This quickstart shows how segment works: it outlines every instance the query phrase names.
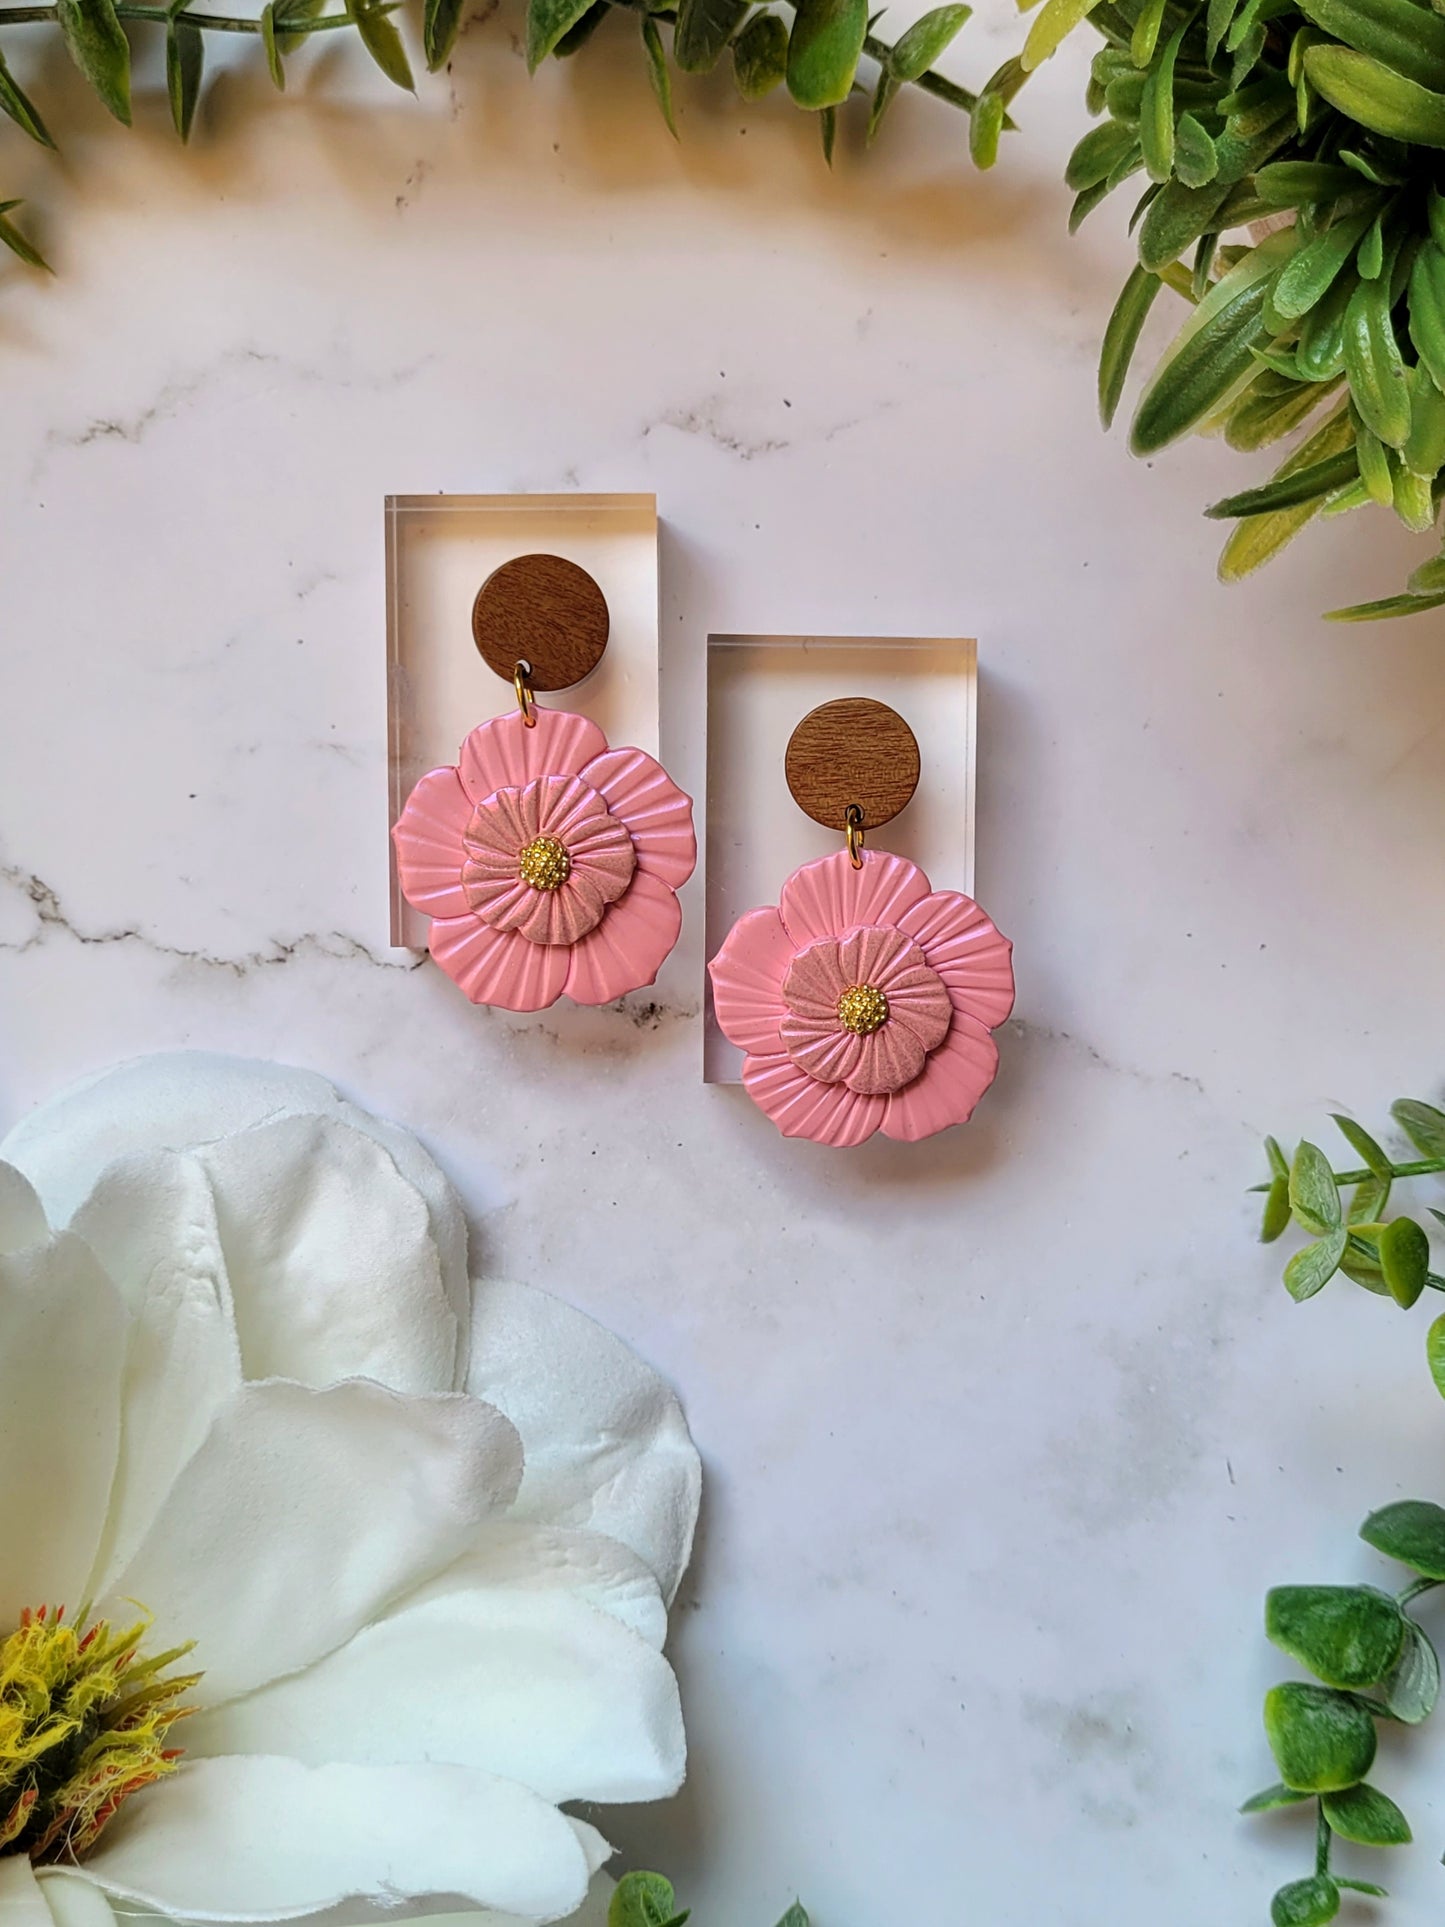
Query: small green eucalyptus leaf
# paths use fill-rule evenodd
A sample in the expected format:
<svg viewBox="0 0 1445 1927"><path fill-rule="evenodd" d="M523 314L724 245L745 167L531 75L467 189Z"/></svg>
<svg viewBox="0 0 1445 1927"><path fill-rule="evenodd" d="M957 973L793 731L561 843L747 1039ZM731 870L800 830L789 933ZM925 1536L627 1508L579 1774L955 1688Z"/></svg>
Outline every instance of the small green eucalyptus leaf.
<svg viewBox="0 0 1445 1927"><path fill-rule="evenodd" d="M1359 1536L1375 1549L1409 1567L1423 1577L1445 1581L1445 1508L1428 1501L1405 1500L1395 1502L1370 1514L1361 1527Z"/></svg>
<svg viewBox="0 0 1445 1927"><path fill-rule="evenodd" d="M1404 1617L1394 1599L1379 1590L1363 1586L1276 1586L1266 1595L1265 1630L1271 1641L1317 1675L1326 1685L1355 1690L1380 1683L1393 1670L1404 1640Z"/></svg>
<svg viewBox="0 0 1445 1927"><path fill-rule="evenodd" d="M1401 1098L1391 1108L1392 1116L1423 1156L1445 1158L1445 1113L1423 1101Z"/></svg>
<svg viewBox="0 0 1445 1927"><path fill-rule="evenodd" d="M1326 612L1325 620L1336 622L1355 623L1402 618L1432 611L1445 605L1445 590L1431 595L1399 594L1360 604L1351 605Z"/></svg>
<svg viewBox="0 0 1445 1927"><path fill-rule="evenodd" d="M680 70L689 73L710 72L749 12L750 0L680 0L673 40L673 55Z"/></svg>
<svg viewBox="0 0 1445 1927"><path fill-rule="evenodd" d="M1297 1219L1306 1229L1319 1236L1341 1225L1343 1215L1339 1194L1329 1162L1321 1151L1309 1141L1301 1141L1290 1171L1290 1194L1292 1208Z"/></svg>
<svg viewBox="0 0 1445 1927"><path fill-rule="evenodd" d="M619 1881L609 1904L608 1927L669 1927L678 1919L675 1893L671 1883L663 1875L641 1871L627 1874Z"/></svg>
<svg viewBox="0 0 1445 1927"><path fill-rule="evenodd" d="M666 125L674 138L678 138L672 103L670 76L660 31L652 15L642 15L641 30L651 86Z"/></svg>
<svg viewBox="0 0 1445 1927"><path fill-rule="evenodd" d="M1305 1247L1293 1255L1287 1264L1283 1276L1285 1288L1296 1302L1302 1302L1315 1295L1329 1282L1339 1268L1347 1247L1348 1234L1343 1226Z"/></svg>
<svg viewBox="0 0 1445 1927"><path fill-rule="evenodd" d="M1389 138L1429 147L1445 147L1445 96L1405 77L1379 61L1344 46L1326 45L1309 48L1304 57L1305 78L1329 104L1361 125Z"/></svg>
<svg viewBox="0 0 1445 1927"><path fill-rule="evenodd" d="M1434 1320L1428 1329L1426 1343L1428 1366L1437 1391L1445 1398L1445 1313Z"/></svg>
<svg viewBox="0 0 1445 1927"><path fill-rule="evenodd" d="M1331 1829L1341 1837L1363 1845L1382 1847L1408 1844L1413 1836L1402 1810L1388 1796L1365 1783L1354 1787L1323 1795L1321 1804Z"/></svg>
<svg viewBox="0 0 1445 1927"><path fill-rule="evenodd" d="M1264 1721L1267 1738L1285 1784L1304 1792L1317 1793L1353 1786L1367 1775L1376 1755L1376 1731L1370 1715L1350 1696L1324 1687L1288 1681L1271 1689L1265 1698Z"/></svg>
<svg viewBox="0 0 1445 1927"><path fill-rule="evenodd" d="M1337 1127L1360 1157L1365 1167L1377 1177L1388 1181L1392 1174L1392 1167L1388 1156L1372 1136L1353 1120L1342 1114L1331 1114Z"/></svg>
<svg viewBox="0 0 1445 1927"><path fill-rule="evenodd" d="M1405 1620L1405 1634L1398 1660L1382 1690L1385 1705L1400 1720L1409 1724L1419 1724L1432 1713L1438 1700L1440 1687L1440 1665L1434 1646L1420 1627L1407 1616Z"/></svg>
<svg viewBox="0 0 1445 1927"><path fill-rule="evenodd" d="M172 21L167 30L166 57L167 92L174 126L182 142L188 142L200 93L204 61L204 45L202 32L188 21Z"/></svg>
<svg viewBox="0 0 1445 1927"><path fill-rule="evenodd" d="M1105 330L1101 351L1098 382L1099 408L1104 427L1110 427L1121 399L1130 364L1146 319L1163 284L1159 276L1136 265L1126 281Z"/></svg>
<svg viewBox="0 0 1445 1927"><path fill-rule="evenodd" d="M1425 1289L1429 1270L1430 1248L1427 1235L1422 1227L1409 1217L1399 1217L1384 1226L1377 1241L1381 1269L1391 1294L1398 1304L1408 1309L1416 1303Z"/></svg>
<svg viewBox="0 0 1445 1927"><path fill-rule="evenodd" d="M783 82L786 70L788 36L785 22L776 13L762 12L753 16L733 45L734 78L740 94L747 100L760 99Z"/></svg>
<svg viewBox="0 0 1445 1927"><path fill-rule="evenodd" d="M1277 1240L1289 1226L1292 1220L1287 1178L1277 1177L1271 1181L1266 1198L1260 1235L1261 1243L1271 1243Z"/></svg>
<svg viewBox="0 0 1445 1927"><path fill-rule="evenodd" d="M986 90L977 99L970 115L969 145L971 158L978 168L985 171L993 167L997 159L999 142L1006 115L1005 103L1001 95Z"/></svg>
<svg viewBox="0 0 1445 1927"><path fill-rule="evenodd" d="M453 49L461 24L464 0L425 0L423 15L423 49L428 71L437 72L444 67Z"/></svg>
<svg viewBox="0 0 1445 1927"><path fill-rule="evenodd" d="M1187 188L1205 187L1216 178L1218 171L1218 156L1214 141L1196 115L1187 112L1181 115L1175 127L1174 171Z"/></svg>
<svg viewBox="0 0 1445 1927"><path fill-rule="evenodd" d="M1351 1227L1381 1220L1390 1195L1391 1185L1389 1180L1371 1177L1357 1186L1352 1194L1347 1214L1347 1222Z"/></svg>
<svg viewBox="0 0 1445 1927"><path fill-rule="evenodd" d="M777 1927L810 1927L809 1917L800 1903L794 1902L777 1924Z"/></svg>
<svg viewBox="0 0 1445 1927"><path fill-rule="evenodd" d="M262 10L260 17L261 35L269 74L276 89L285 91L285 73L278 42L274 0L268 0L268 4Z"/></svg>
<svg viewBox="0 0 1445 1927"><path fill-rule="evenodd" d="M1051 56L1068 36L1094 9L1101 0L1046 0L1033 23L1021 56L1024 67L1031 71Z"/></svg>
<svg viewBox="0 0 1445 1927"><path fill-rule="evenodd" d="M1130 43L1130 54L1136 68L1147 69L1154 59L1168 0L1145 0L1137 16Z"/></svg>
<svg viewBox="0 0 1445 1927"><path fill-rule="evenodd" d="M398 87L414 92L415 88L410 66L400 34L382 0L348 0L348 10L364 47L382 73Z"/></svg>
<svg viewBox="0 0 1445 1927"><path fill-rule="evenodd" d="M846 100L852 87L867 28L867 0L798 0L788 47L786 81L790 94L800 107L818 112Z"/></svg>
<svg viewBox="0 0 1445 1927"><path fill-rule="evenodd" d="M70 56L91 85L109 112L126 126L131 122L130 89L130 48L112 0L57 0L57 20Z"/></svg>
<svg viewBox="0 0 1445 1927"><path fill-rule="evenodd" d="M0 52L0 108L33 140L43 146L54 149L55 144L37 110L16 81Z"/></svg>
<svg viewBox="0 0 1445 1927"><path fill-rule="evenodd" d="M1277 1140L1272 1136L1267 1136L1263 1142L1272 1176L1289 1178L1289 1162Z"/></svg>
<svg viewBox="0 0 1445 1927"><path fill-rule="evenodd" d="M1323 1927L1337 1915L1340 1905L1337 1883L1327 1875L1316 1875L1287 1885L1277 1891L1271 1903L1271 1927Z"/></svg>
<svg viewBox="0 0 1445 1927"><path fill-rule="evenodd" d="M1338 1875L1333 1875L1334 1883L1341 1889L1360 1893L1375 1898L1388 1898L1388 1890L1378 1884Z"/></svg>
<svg viewBox="0 0 1445 1927"><path fill-rule="evenodd" d="M51 272L50 265L9 217L11 210L21 205L19 200L0 201L0 243L25 264L46 272Z"/></svg>
<svg viewBox="0 0 1445 1927"><path fill-rule="evenodd" d="M525 52L529 72L535 73L543 60L553 53L564 36L579 23L583 15L589 11L591 0L528 0Z"/></svg>
<svg viewBox="0 0 1445 1927"><path fill-rule="evenodd" d="M904 32L892 49L887 65L894 78L904 82L914 82L932 67L971 16L972 8L961 3L934 7Z"/></svg>
<svg viewBox="0 0 1445 1927"><path fill-rule="evenodd" d="M1293 1804L1298 1804L1312 1797L1308 1794L1288 1787L1281 1782L1255 1794L1245 1801L1238 1810L1242 1815L1271 1811Z"/></svg>

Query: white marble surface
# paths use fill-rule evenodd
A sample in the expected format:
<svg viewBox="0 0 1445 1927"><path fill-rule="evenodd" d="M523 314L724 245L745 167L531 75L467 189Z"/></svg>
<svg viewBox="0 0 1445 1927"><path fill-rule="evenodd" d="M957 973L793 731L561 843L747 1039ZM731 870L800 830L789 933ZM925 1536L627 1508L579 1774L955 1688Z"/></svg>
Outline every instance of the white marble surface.
<svg viewBox="0 0 1445 1927"><path fill-rule="evenodd" d="M1121 209L1067 241L1059 164L1080 122L1081 47L1020 103L1028 131L989 180L972 175L948 110L908 100L868 158L847 138L831 179L795 117L686 89L679 147L659 127L625 20L573 67L527 83L508 0L415 101L380 88L335 48L299 62L284 100L252 73L223 80L191 153L175 151L152 84L129 137L84 111L55 57L41 56L45 102L72 132L63 171L6 141L4 191L44 197L59 281L2 280L0 475L0 1122L90 1066L187 1042L313 1064L421 1132L479 1209L485 1260L563 1293L626 1334L681 1385L710 1470L704 1540L674 1638L694 1737L691 1783L674 1807L615 1819L626 1852L672 1870L707 1927L768 1927L798 1890L822 1927L1264 1921L1269 1890L1308 1855L1295 1825L1236 1820L1233 1803L1272 1777L1257 1708L1277 1665L1258 1630L1266 1583L1374 1572L1351 1533L1367 1509L1405 1492L1445 1498L1445 1415L1423 1372L1423 1325L1343 1287L1295 1310L1250 1235L1259 1132L1298 1133L1341 1104L1374 1119L1399 1091L1440 1096L1442 645L1438 625L1330 631L1315 609L1397 586L1409 548L1381 518L1331 525L1254 585L1218 590L1201 504L1253 471L1218 446L1189 446L1145 469L1094 423L1093 348L1126 261ZM1021 996L997 1088L974 1127L928 1144L840 1156L780 1141L740 1094L699 1083L697 914L657 997L593 1015L478 1016L434 973L385 959L381 498L386 491L655 488L662 508L668 722L679 776L698 783L705 630L976 632L982 641L980 893L1017 942ZM1421 1843L1392 1870L1400 1923L1438 1918L1445 1815L1442 1731L1386 1746L1379 1778L1407 1800ZM1018 39L1011 6L992 0L949 59L976 80Z"/></svg>

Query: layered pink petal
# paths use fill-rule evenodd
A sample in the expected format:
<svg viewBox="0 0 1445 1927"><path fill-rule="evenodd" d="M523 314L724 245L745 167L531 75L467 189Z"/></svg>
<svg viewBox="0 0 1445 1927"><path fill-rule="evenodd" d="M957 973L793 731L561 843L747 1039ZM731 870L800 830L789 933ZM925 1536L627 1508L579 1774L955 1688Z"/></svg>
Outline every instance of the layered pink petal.
<svg viewBox="0 0 1445 1927"><path fill-rule="evenodd" d="M560 887L549 892L535 889L515 875L499 880L483 880L473 876L469 865L466 882L469 903L485 923L498 930L515 931L535 944L573 944L599 923L606 906L596 884L576 869Z"/></svg>
<svg viewBox="0 0 1445 1927"><path fill-rule="evenodd" d="M956 1009L994 1029L1009 1017L1014 1002L1014 977L1011 959L1012 945L974 900L957 892L939 890L911 906L899 919L899 926L921 945L928 963L946 985Z"/></svg>
<svg viewBox="0 0 1445 1927"><path fill-rule="evenodd" d="M459 916L469 908L460 876L465 855L463 835L473 807L452 766L435 769L421 778L410 795L392 832L396 856L398 877L403 895L413 907L433 917Z"/></svg>
<svg viewBox="0 0 1445 1927"><path fill-rule="evenodd" d="M967 1015L955 1014L948 1036L928 1058L921 1074L910 1084L888 1096L881 1127L886 1136L911 1143L966 1121L998 1072L998 1051L986 1029Z"/></svg>
<svg viewBox="0 0 1445 1927"><path fill-rule="evenodd" d="M785 1136L803 1137L822 1144L840 1148L861 1144L878 1129L889 1103L895 1100L852 1092L844 1084L824 1084L807 1075L786 1054L746 1057L742 1080L752 1098Z"/></svg>
<svg viewBox="0 0 1445 1927"><path fill-rule="evenodd" d="M626 892L638 867L637 857L626 828L609 814L602 814L588 822L565 842L571 859L573 874L585 877L605 904L615 902Z"/></svg>
<svg viewBox="0 0 1445 1927"><path fill-rule="evenodd" d="M636 748L606 750L583 767L582 776L603 796L611 813L625 824L636 850L638 866L676 890L691 876L697 859L691 799L678 788L656 760Z"/></svg>
<svg viewBox="0 0 1445 1927"><path fill-rule="evenodd" d="M885 994L889 1007L889 1030L896 1027L908 1030L925 1052L935 1049L947 1034L954 1014L954 1007L946 987L937 973L923 960L921 951L910 943L906 952L901 952L870 981Z"/></svg>
<svg viewBox="0 0 1445 1927"><path fill-rule="evenodd" d="M793 945L774 907L770 906L747 912L733 926L716 956L708 964L715 1018L724 1035L738 1048L764 1057L781 1049L780 1025L788 1010L782 995L782 984L793 958Z"/></svg>
<svg viewBox="0 0 1445 1927"><path fill-rule="evenodd" d="M780 1027L781 1041L791 1058L810 1075L825 1083L846 1083L855 1088L853 1077L860 1063L864 1038L841 1027L835 1012L826 1018L790 1013L783 1018Z"/></svg>
<svg viewBox="0 0 1445 1927"><path fill-rule="evenodd" d="M486 1003L522 1013L549 1007L562 992L570 953L567 948L534 943L514 931L497 930L471 915L432 922L428 943L433 959L474 1003Z"/></svg>
<svg viewBox="0 0 1445 1927"><path fill-rule="evenodd" d="M783 883L778 913L798 949L826 937L840 937L857 926L899 924L905 911L929 894L929 880L915 864L893 854L865 850L861 867L857 870L844 850L801 866Z"/></svg>
<svg viewBox="0 0 1445 1927"><path fill-rule="evenodd" d="M565 991L577 1004L604 1004L653 982L659 968L676 943L681 928L681 908L675 893L651 874L638 869L625 895L609 907L597 926L562 955L566 958Z"/></svg>
<svg viewBox="0 0 1445 1927"><path fill-rule="evenodd" d="M912 1031L891 1019L877 1030L859 1039L862 1049L857 1063L846 1079L850 1089L862 1093L884 1095L896 1092L916 1079L924 1070L928 1054Z"/></svg>
<svg viewBox="0 0 1445 1927"><path fill-rule="evenodd" d="M517 854L538 835L541 815L541 784L533 783L523 788L503 788L477 803L468 824L466 835L469 852L483 860L500 861L514 868Z"/></svg>
<svg viewBox="0 0 1445 1927"><path fill-rule="evenodd" d="M608 747L604 734L594 722L573 712L535 708L535 727L528 728L518 710L490 720L471 731L460 751L458 768L461 782L474 803L480 803L503 787L520 789L538 777L549 775L573 775Z"/></svg>

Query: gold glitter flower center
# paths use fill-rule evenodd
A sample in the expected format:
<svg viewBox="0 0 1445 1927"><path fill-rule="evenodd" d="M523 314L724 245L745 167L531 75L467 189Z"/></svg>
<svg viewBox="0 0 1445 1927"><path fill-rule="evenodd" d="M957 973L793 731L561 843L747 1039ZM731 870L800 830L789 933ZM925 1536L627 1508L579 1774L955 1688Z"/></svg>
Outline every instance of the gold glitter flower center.
<svg viewBox="0 0 1445 1927"><path fill-rule="evenodd" d="M571 869L571 859L565 847L557 838L542 834L524 847L519 854L518 869L520 880L535 890L549 892L559 889L568 879Z"/></svg>
<svg viewBox="0 0 1445 1927"><path fill-rule="evenodd" d="M854 984L844 990L838 999L837 1016L842 1028L856 1035L866 1036L876 1032L889 1020L889 1006L885 994L871 984Z"/></svg>

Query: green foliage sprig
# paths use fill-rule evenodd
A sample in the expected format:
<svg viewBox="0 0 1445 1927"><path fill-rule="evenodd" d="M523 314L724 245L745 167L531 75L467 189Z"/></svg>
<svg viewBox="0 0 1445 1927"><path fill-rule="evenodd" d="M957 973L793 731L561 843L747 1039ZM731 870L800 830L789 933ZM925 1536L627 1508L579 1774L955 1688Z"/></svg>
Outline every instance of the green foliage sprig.
<svg viewBox="0 0 1445 1927"><path fill-rule="evenodd" d="M1336 1171L1320 1148L1304 1140L1289 1161L1274 1138L1265 1140L1270 1169L1261 1233L1264 1242L1276 1241L1293 1222L1308 1234L1311 1241L1293 1254L1284 1269L1284 1286L1298 1302L1312 1297L1338 1273L1371 1292L1409 1310L1427 1290L1445 1291L1445 1278L1431 1269L1431 1241L1422 1221L1407 1215L1385 1218L1395 1184L1445 1172L1445 1112L1417 1099L1400 1099L1392 1107L1392 1117L1420 1156L1405 1160L1393 1158L1355 1120L1336 1114L1333 1120L1361 1162L1360 1167ZM1432 1322L1427 1335L1427 1358L1436 1387L1445 1397L1445 1315ZM1445 1213L1428 1206L1428 1215L1445 1226Z"/></svg>
<svg viewBox="0 0 1445 1927"><path fill-rule="evenodd" d="M1075 194L1073 226L1125 181L1142 183L1133 211L1139 259L1107 324L1098 389L1105 425L1113 420L1146 316L1166 284L1193 309L1149 378L1132 419L1131 447L1148 456L1191 432L1221 431L1231 447L1251 452L1308 429L1269 483L1216 503L1207 513L1237 522L1221 553L1220 576L1231 581L1262 565L1314 519L1374 502L1389 507L1415 532L1433 529L1445 487L1445 101L1445 15L1426 0L1045 0L1023 48L1022 67L1033 69L1087 16L1106 40L1093 62L1087 104L1100 121L1076 146L1067 173ZM1412 574L1407 593L1332 613L1342 620L1401 615L1445 604L1445 551ZM1230 244L1224 238L1253 223L1286 224L1277 232Z"/></svg>
<svg viewBox="0 0 1445 1927"><path fill-rule="evenodd" d="M892 43L876 35L867 0L782 0L781 8L746 0L528 0L525 52L529 68L577 53L613 10L636 18L650 81L662 113L674 134L673 71L703 75L727 58L738 94L754 102L781 86L796 105L816 116L825 155L831 162L839 108L852 94L871 95L867 124L870 142L901 89L911 86L969 115L970 151L981 166L993 164L1008 105L1025 77L1018 61L1007 62L977 94L935 71L935 64L971 16L971 7L955 1L933 8ZM0 5L0 32L44 24L58 29L72 59L110 113L127 126L132 116L130 31L138 27L164 30L170 116L182 142L190 138L203 89L207 34L246 35L260 41L271 79L284 89L287 59L299 44L315 34L353 29L378 67L396 86L415 91L411 65L393 14L401 0L345 0L339 11L326 0L266 0L257 16L224 14L181 0L49 0L42 4ZM444 67L460 30L465 0L422 0L421 37L428 70ZM15 78L0 39L0 111L29 139L48 149L57 145L40 111ZM19 200L0 200L0 243L33 268L48 267L37 246L10 217ZM859 79L864 58L877 64L870 90Z"/></svg>
<svg viewBox="0 0 1445 1927"><path fill-rule="evenodd" d="M609 1905L608 1927L683 1927L691 1917L690 1910L678 1910L674 1887L665 1877L654 1872L638 1871L624 1876L618 1883ZM776 1927L810 1927L809 1917L800 1904L795 1902L778 1923Z"/></svg>
<svg viewBox="0 0 1445 1927"><path fill-rule="evenodd" d="M1380 1848L1407 1844L1412 1837L1406 1817L1394 1801L1367 1781L1377 1752L1377 1721L1419 1724L1433 1712L1440 1690L1440 1665L1434 1646L1407 1608L1420 1596L1445 1582L1445 1509L1426 1501L1401 1501L1372 1514L1359 1531L1366 1543L1409 1568L1417 1576L1395 1596L1369 1586L1287 1586L1272 1589L1266 1597L1265 1628L1269 1638L1323 1683L1283 1682L1266 1694L1263 1724L1281 1779L1246 1801L1240 1811L1250 1814L1316 1801L1316 1842L1314 1872L1277 1890L1270 1909L1274 1927L1322 1927L1337 1915L1345 1889L1384 1898L1385 1888L1331 1871L1331 1852L1335 1838Z"/></svg>

